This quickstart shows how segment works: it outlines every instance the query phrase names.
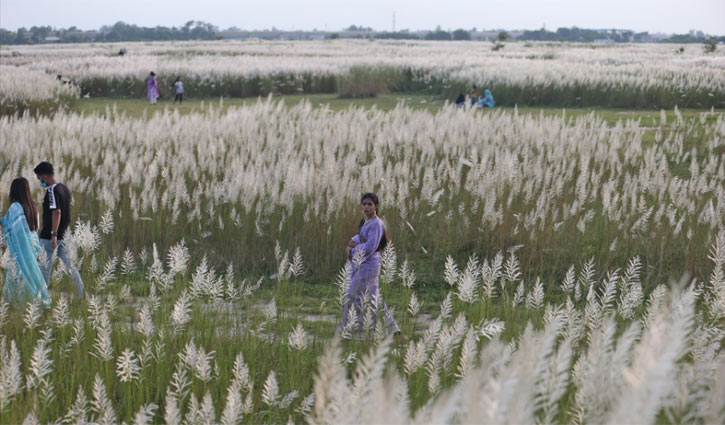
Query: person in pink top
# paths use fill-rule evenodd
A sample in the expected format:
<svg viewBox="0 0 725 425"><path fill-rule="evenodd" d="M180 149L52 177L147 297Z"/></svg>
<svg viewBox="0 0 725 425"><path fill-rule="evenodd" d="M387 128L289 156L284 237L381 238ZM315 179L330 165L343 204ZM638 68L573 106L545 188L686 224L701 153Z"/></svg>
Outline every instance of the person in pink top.
<svg viewBox="0 0 725 425"><path fill-rule="evenodd" d="M147 82L147 95L151 105L156 104L156 100L159 96L158 87L157 81L155 77L156 74L154 72L150 72L149 78Z"/></svg>

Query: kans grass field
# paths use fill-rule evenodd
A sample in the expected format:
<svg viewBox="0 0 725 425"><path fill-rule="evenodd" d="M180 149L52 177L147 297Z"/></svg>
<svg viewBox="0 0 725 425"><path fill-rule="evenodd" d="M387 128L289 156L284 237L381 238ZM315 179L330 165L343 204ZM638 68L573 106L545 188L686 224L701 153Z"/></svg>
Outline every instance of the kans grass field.
<svg viewBox="0 0 725 425"><path fill-rule="evenodd" d="M57 264L50 282L51 310L31 304L21 311L0 303L0 423L312 423L489 423L493 424L608 423L725 424L725 48L706 55L699 46L581 44L557 43L509 43L501 51L477 42L248 42L144 43L36 46L0 49L0 210L7 210L10 181L20 174L30 179L37 203L43 198L31 170L41 160L50 160L73 193L72 251L89 296L74 300L67 273ZM402 329L403 337L388 337L372 312L361 319L367 338L344 341L334 335L348 283L343 249L358 227L360 194L375 191L393 243L383 254L381 294ZM457 109L448 102L475 85L493 90L498 106L491 110ZM158 74L163 99L153 108L144 100L146 75L153 69ZM182 106L171 104L171 81L181 75L188 98ZM0 279L12 261L3 245ZM114 54L123 46L130 52L122 58Z"/></svg>

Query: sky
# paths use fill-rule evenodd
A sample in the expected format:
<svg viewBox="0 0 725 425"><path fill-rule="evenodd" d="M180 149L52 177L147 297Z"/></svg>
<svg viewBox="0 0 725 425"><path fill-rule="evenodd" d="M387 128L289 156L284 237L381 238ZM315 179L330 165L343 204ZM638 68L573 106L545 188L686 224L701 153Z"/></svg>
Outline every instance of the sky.
<svg viewBox="0 0 725 425"><path fill-rule="evenodd" d="M141 26L181 26L190 19L212 23L222 29L234 26L243 29L265 29L273 27L288 30L339 30L352 24L371 27L377 30L392 30L394 12L397 29L432 29L439 25L444 29L537 29L543 26L551 30L561 27L575 26L595 29L610 28L669 33L684 33L694 29L716 35L725 35L725 0L355 0L275 0L255 1L221 0L0 0L0 27L13 30L23 27L47 25L59 28L74 26L84 30L95 29L120 21Z"/></svg>

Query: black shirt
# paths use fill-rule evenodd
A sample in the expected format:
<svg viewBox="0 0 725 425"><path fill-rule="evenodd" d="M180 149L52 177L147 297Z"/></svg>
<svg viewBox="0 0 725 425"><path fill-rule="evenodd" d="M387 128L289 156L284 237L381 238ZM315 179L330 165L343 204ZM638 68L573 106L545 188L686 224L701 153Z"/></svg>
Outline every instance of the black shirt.
<svg viewBox="0 0 725 425"><path fill-rule="evenodd" d="M70 223L70 193L67 187L61 183L57 183L47 188L43 201L43 225L40 234L40 239L51 239L52 221L52 210L58 209L62 212L56 238L61 241Z"/></svg>

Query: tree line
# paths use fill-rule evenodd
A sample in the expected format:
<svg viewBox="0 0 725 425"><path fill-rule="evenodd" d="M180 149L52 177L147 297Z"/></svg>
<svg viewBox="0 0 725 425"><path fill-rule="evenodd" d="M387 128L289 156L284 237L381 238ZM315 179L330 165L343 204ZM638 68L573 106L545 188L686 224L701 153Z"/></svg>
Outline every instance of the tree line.
<svg viewBox="0 0 725 425"><path fill-rule="evenodd" d="M73 43L94 42L144 41L193 40L213 40L218 38L218 28L211 24L199 21L188 21L185 25L178 27L142 27L122 22L118 22L111 26L102 26L99 31L82 31L75 27L64 29L55 29L49 26L34 26L29 29L20 28L16 31L11 31L4 29L0 29L0 44L8 45L15 44L35 44L49 42Z"/></svg>
<svg viewBox="0 0 725 425"><path fill-rule="evenodd" d="M16 32L0 28L0 45L33 44L50 42L71 43L94 42L145 41L191 40L211 40L224 38L224 32L211 24L200 21L189 21L179 27L142 27L122 22L118 22L111 26L103 26L97 31L82 31L75 27L56 29L49 26L34 26L30 28L19 28ZM586 42L603 41L619 43L654 41L676 43L714 43L725 42L725 36L709 36L700 31L692 31L687 34L675 34L663 39L655 37L647 32L636 32L628 30L597 30L574 27L568 28L561 27L554 31L549 31L543 28L536 30L526 30L513 36L503 30L493 37L495 42L505 40ZM412 32L407 30L391 32L383 31L376 31L369 27L351 25L339 33L332 33L328 38L422 39L427 40L473 40L481 37L473 37L477 29L467 30L462 28L446 31L439 26L431 31Z"/></svg>

